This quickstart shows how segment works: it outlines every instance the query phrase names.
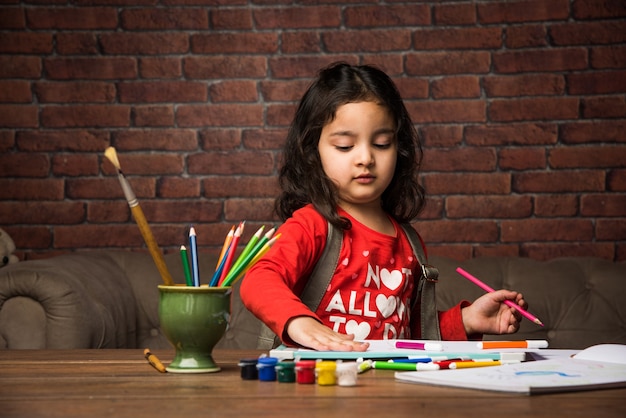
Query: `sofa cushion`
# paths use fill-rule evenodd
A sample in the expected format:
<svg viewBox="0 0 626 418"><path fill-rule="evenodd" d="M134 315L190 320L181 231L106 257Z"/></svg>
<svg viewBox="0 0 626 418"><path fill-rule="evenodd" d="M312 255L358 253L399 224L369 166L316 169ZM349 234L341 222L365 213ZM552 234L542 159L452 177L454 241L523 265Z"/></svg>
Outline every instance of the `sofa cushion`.
<svg viewBox="0 0 626 418"><path fill-rule="evenodd" d="M28 348L105 348L134 347L136 329L135 300L124 271L105 253L87 253L79 255L65 255L52 258L9 265L2 270L3 278L0 282L0 343L6 348L14 348L5 335L19 326L24 326L22 333L30 333L33 329L37 346ZM19 318L17 324L7 318ZM19 337L16 344L23 345ZM43 312L46 321L41 322Z"/></svg>

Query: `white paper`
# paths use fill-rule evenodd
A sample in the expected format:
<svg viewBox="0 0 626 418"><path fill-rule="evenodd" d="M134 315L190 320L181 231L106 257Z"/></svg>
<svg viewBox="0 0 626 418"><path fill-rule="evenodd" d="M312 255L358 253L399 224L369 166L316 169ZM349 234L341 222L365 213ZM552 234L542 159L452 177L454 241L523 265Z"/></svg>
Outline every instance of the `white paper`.
<svg viewBox="0 0 626 418"><path fill-rule="evenodd" d="M485 390L522 393L526 394L560 392L586 390L626 386L626 365L596 361L582 360L560 356L548 360L532 361L516 364L507 364L499 366L427 372L396 372L395 377L402 382L466 388Z"/></svg>

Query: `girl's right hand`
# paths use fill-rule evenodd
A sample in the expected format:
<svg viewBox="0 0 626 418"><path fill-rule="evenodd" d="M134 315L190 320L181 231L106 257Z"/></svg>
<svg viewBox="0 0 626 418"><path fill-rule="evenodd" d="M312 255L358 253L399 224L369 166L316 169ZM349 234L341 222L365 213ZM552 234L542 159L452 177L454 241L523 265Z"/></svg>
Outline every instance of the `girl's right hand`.
<svg viewBox="0 0 626 418"><path fill-rule="evenodd" d="M286 330L289 337L296 343L304 347L320 351L366 351L369 346L369 343L354 341L354 335L348 335L337 333L319 322L314 318L306 316L300 316L292 319L287 323Z"/></svg>

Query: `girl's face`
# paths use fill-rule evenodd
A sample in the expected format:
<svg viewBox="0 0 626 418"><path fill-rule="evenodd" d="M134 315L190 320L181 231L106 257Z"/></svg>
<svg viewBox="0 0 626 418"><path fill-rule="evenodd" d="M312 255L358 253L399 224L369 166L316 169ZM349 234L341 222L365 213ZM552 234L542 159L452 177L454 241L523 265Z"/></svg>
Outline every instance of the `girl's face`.
<svg viewBox="0 0 626 418"><path fill-rule="evenodd" d="M373 204L380 205L381 196L393 178L397 157L397 141L395 135L395 123L387 108L371 101L344 104L337 109L334 120L323 127L318 145L319 152L324 172L338 186L340 206L362 205Z"/></svg>

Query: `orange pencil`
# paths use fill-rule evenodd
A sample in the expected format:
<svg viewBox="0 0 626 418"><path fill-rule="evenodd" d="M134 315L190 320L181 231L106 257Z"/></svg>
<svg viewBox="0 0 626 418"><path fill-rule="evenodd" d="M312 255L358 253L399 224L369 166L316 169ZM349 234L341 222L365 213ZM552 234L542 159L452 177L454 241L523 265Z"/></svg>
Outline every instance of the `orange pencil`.
<svg viewBox="0 0 626 418"><path fill-rule="evenodd" d="M224 241L223 246L216 265L216 270L218 269L226 253L233 238L235 230L235 226L232 226Z"/></svg>

